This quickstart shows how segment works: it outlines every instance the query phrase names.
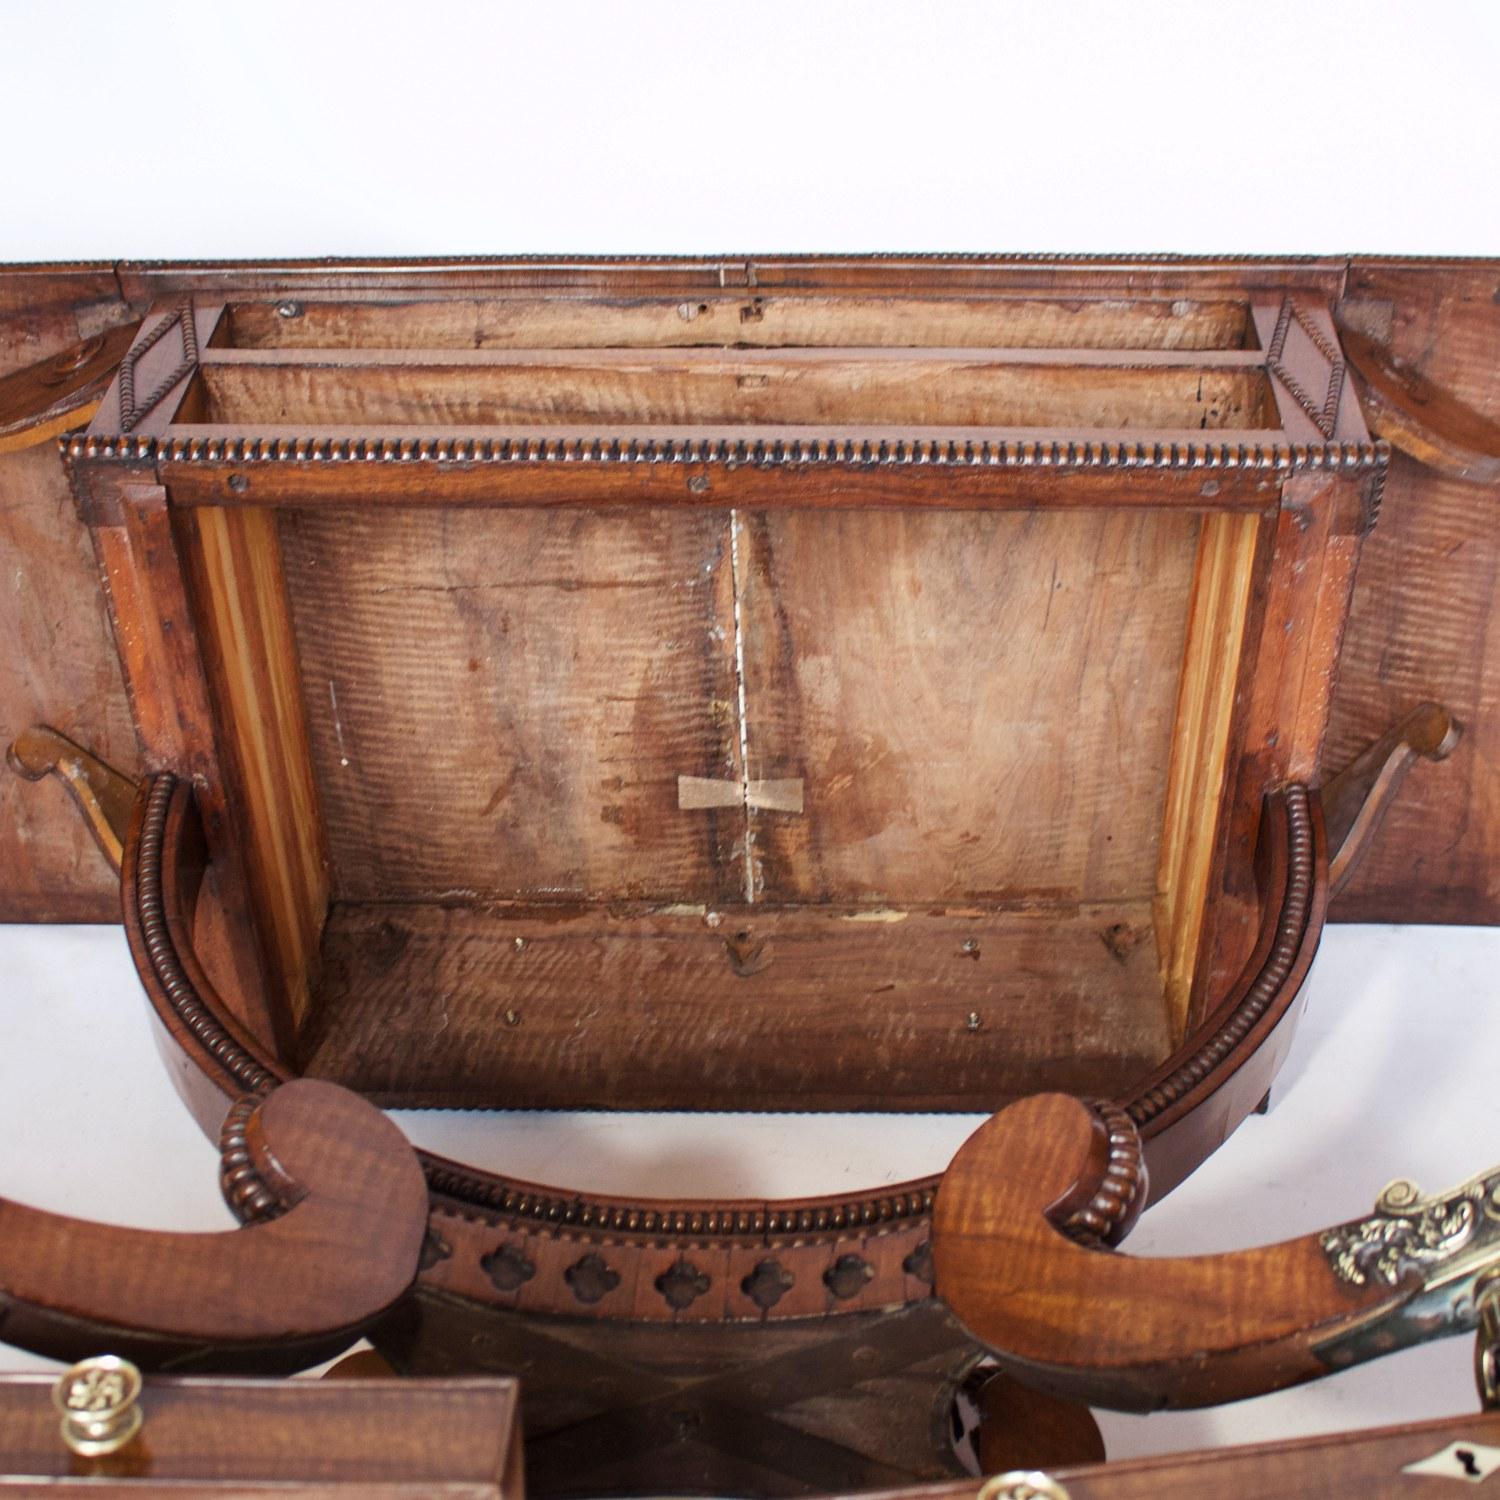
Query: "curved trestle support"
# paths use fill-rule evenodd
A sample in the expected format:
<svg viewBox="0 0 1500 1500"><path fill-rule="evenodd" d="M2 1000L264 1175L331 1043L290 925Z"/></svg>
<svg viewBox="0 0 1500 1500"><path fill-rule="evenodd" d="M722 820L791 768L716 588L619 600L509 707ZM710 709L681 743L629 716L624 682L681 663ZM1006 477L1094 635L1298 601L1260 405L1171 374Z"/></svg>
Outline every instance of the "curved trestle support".
<svg viewBox="0 0 1500 1500"><path fill-rule="evenodd" d="M0 1339L55 1358L71 1360L108 1351L149 1369L279 1372L300 1369L338 1353L405 1295L415 1281L427 1220L427 1190L417 1159L398 1129L375 1108L342 1088L315 1081L298 1081L232 1107L221 1135L221 1186L244 1227L223 1233L173 1233L115 1227L58 1215L0 1198Z"/></svg>
<svg viewBox="0 0 1500 1500"><path fill-rule="evenodd" d="M1015 1375L1038 1388L1096 1405L1135 1410L1217 1404L1289 1386L1419 1342L1476 1328L1476 1289L1500 1268L1500 1169L1438 1197L1424 1198L1409 1182L1390 1185L1369 1217L1289 1242L1230 1254L1141 1260L1101 1248L1124 1230L1146 1187L1139 1140L1119 1115L1062 1095L1037 1095L993 1116L959 1151L937 1192L932 1236L937 1291L964 1325ZM1078 1212L1085 1201L1093 1204L1093 1221Z"/></svg>

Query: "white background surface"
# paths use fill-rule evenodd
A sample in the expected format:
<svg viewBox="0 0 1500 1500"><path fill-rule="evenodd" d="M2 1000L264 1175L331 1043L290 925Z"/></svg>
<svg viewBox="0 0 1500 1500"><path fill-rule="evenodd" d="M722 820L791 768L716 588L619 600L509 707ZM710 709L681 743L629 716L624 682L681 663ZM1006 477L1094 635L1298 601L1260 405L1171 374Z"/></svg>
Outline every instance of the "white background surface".
<svg viewBox="0 0 1500 1500"><path fill-rule="evenodd" d="M1309 1006L1267 1117L1254 1117L1181 1188L1145 1216L1127 1244L1133 1255L1230 1250L1301 1234L1365 1214L1386 1182L1399 1174L1437 1191L1500 1162L1500 929L1353 927L1329 928L1310 982ZM143 1227L208 1230L234 1226L217 1192L217 1153L181 1106L154 1051L146 1010L119 928L0 927L0 1195L97 1220ZM940 1169L982 1116L822 1116L815 1132L805 1116L634 1116L417 1112L396 1115L414 1141L484 1166L580 1189L677 1196L794 1196L892 1182ZM1112 1457L1122 1457L1450 1415L1475 1408L1470 1341L1449 1339L1292 1391L1203 1412L1100 1417ZM46 1368L46 1362L0 1346L0 1368Z"/></svg>
<svg viewBox="0 0 1500 1500"><path fill-rule="evenodd" d="M869 250L1495 253L1500 152L1500 7L1488 0L1227 0L1124 4L1077 0L757 0L744 4L652 3L235 0L125 5L106 0L47 5L0 0L0 119L5 143L0 258Z"/></svg>
<svg viewBox="0 0 1500 1500"><path fill-rule="evenodd" d="M6 141L0 259L866 250L1497 253L1500 249L1500 5L1224 0L1212 5L791 3L707 4L202 4L0 3L0 139ZM1438 1188L1500 1159L1498 932L1343 928L1330 931L1278 1102L1144 1222L1130 1241L1134 1253L1236 1248L1360 1214L1392 1174ZM112 1222L189 1229L226 1227L213 1152L180 1107L152 1050L142 1002L117 929L0 930L0 1194ZM402 1116L414 1139L526 1175L621 1191L783 1194L895 1179L940 1166L974 1121L948 1118L832 1121L816 1138L795 1120L441 1116ZM1443 1414L1473 1406L1468 1347L1448 1342L1303 1389L1209 1413L1103 1419L1114 1456Z"/></svg>

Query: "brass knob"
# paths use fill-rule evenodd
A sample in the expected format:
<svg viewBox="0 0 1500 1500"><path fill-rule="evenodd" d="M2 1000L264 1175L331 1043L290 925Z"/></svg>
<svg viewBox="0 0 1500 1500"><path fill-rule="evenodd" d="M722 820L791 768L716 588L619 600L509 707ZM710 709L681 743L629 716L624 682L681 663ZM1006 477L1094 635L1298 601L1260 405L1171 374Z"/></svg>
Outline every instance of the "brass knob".
<svg viewBox="0 0 1500 1500"><path fill-rule="evenodd" d="M1069 1500L1068 1491L1059 1483L1044 1472L1014 1470L989 1478L978 1492L977 1500Z"/></svg>
<svg viewBox="0 0 1500 1500"><path fill-rule="evenodd" d="M1046 1475L1039 1469L1013 1469L1003 1475L998 1475L981 1485L977 1500L1068 1500L1068 1492L1050 1475Z"/></svg>
<svg viewBox="0 0 1500 1500"><path fill-rule="evenodd" d="M84 1457L100 1457L116 1453L132 1440L141 1429L144 1417L138 1404L143 1382L139 1370L130 1362L114 1356L101 1356L80 1361L62 1374L54 1386L53 1401L62 1416L61 1433L64 1443L74 1453Z"/></svg>

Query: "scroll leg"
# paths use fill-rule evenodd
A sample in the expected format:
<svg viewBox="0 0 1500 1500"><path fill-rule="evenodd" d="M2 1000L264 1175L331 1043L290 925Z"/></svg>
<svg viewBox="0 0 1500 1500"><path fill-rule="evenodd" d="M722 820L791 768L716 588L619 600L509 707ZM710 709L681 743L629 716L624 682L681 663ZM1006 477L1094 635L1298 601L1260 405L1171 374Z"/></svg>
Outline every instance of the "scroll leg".
<svg viewBox="0 0 1500 1500"><path fill-rule="evenodd" d="M1461 738L1462 726L1439 704L1428 702L1420 704L1328 782L1323 792L1323 805L1332 855L1330 862L1330 890L1335 896L1346 884L1412 765L1419 757L1438 762L1451 754Z"/></svg>
<svg viewBox="0 0 1500 1500"><path fill-rule="evenodd" d="M0 1339L64 1361L108 1350L146 1369L291 1372L339 1354L407 1295L416 1277L428 1216L428 1195L420 1163L398 1128L370 1103L329 1083L297 1079L262 1097L247 1096L228 1112L221 1138L221 1187L242 1228L220 1233L175 1233L123 1228L60 1216L0 1197Z"/></svg>
<svg viewBox="0 0 1500 1500"><path fill-rule="evenodd" d="M1299 1239L1226 1254L1138 1259L1105 1247L1116 1242L1145 1186L1140 1146L1107 1108L1056 1095L1036 1095L1004 1108L964 1144L943 1176L934 1205L932 1249L938 1296L1008 1374L1058 1398L1125 1410L1214 1405L1298 1384L1423 1341L1476 1330L1482 1289L1500 1274L1500 1168L1445 1193L1426 1197L1407 1181L1390 1184L1370 1215Z"/></svg>
<svg viewBox="0 0 1500 1500"><path fill-rule="evenodd" d="M135 783L69 739L46 726L37 725L20 733L9 748L7 759L13 771L28 780L38 781L48 774L57 774L69 791L100 848L116 874L121 871L124 839L136 795Z"/></svg>

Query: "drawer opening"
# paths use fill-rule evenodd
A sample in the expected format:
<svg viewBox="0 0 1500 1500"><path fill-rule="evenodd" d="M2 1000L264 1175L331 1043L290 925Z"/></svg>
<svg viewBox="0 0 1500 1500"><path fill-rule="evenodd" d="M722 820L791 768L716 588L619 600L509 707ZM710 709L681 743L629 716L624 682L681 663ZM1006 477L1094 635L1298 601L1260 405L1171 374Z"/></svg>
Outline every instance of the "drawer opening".
<svg viewBox="0 0 1500 1500"><path fill-rule="evenodd" d="M1170 926L1161 924L1162 853L1184 651L1204 523L1198 514L1141 510L1029 512L283 509L272 514L328 885L302 960L299 1065L397 1106L981 1109L1037 1087L1106 1094L1160 1063L1185 1030L1186 1007L1169 993ZM737 793L751 783L796 783L801 802L754 806ZM683 776L733 790L715 806L682 792ZM195 513L210 552L220 512Z"/></svg>

